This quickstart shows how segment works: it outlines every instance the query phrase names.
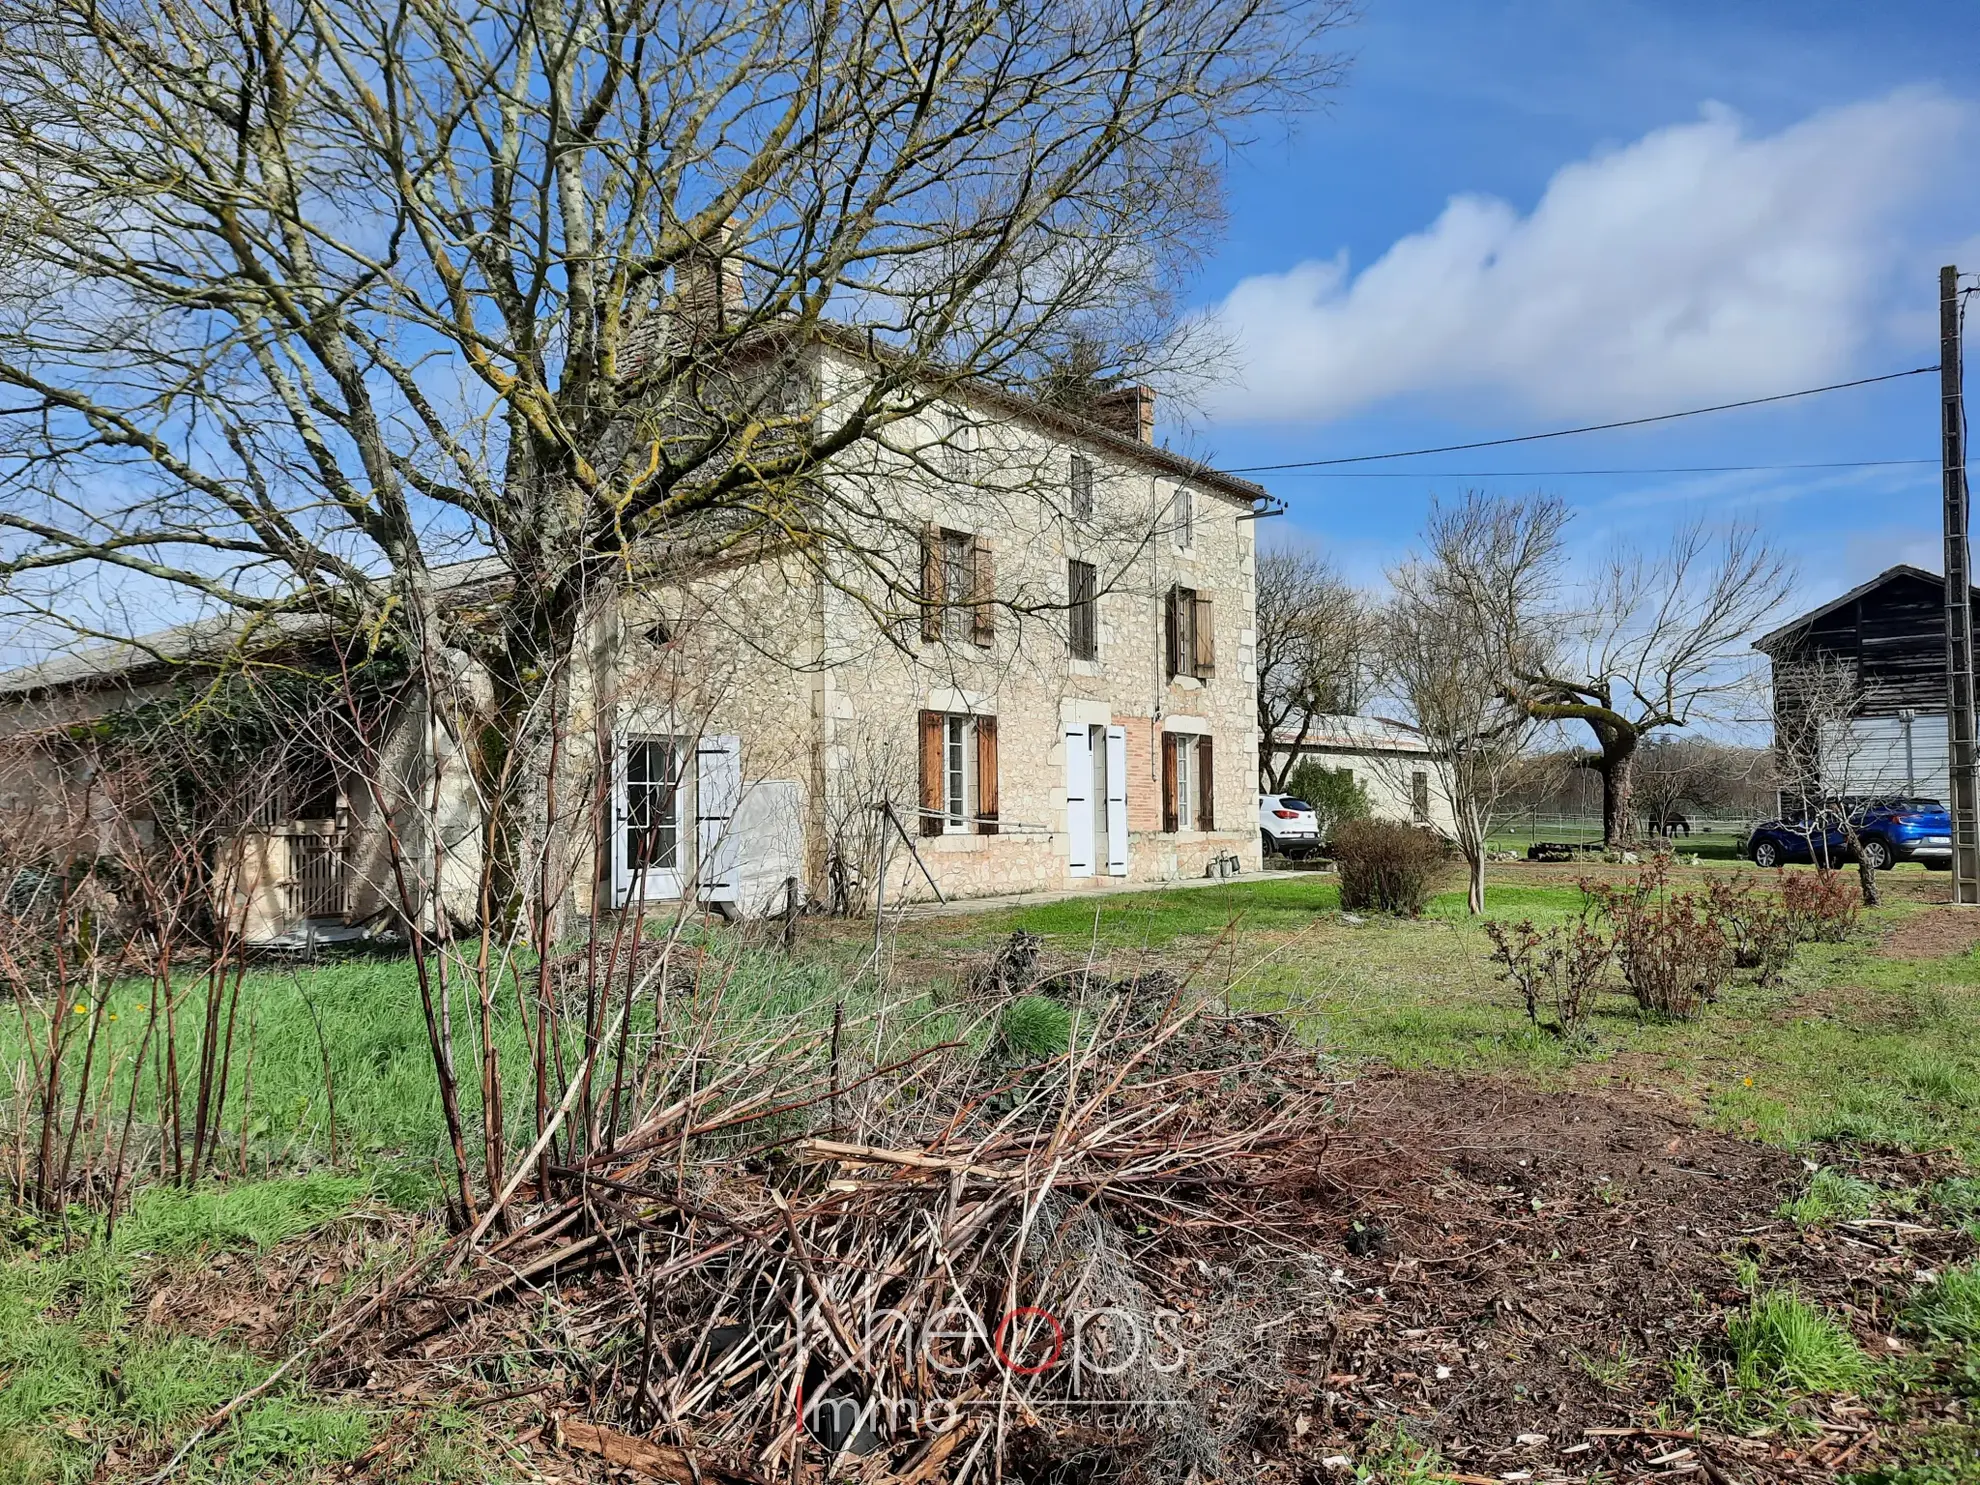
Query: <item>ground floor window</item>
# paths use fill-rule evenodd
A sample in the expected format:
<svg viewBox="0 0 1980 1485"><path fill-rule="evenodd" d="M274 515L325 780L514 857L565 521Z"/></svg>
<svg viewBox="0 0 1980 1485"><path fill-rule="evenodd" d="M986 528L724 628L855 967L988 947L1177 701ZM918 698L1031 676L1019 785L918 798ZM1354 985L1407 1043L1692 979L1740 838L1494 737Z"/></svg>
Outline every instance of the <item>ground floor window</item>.
<svg viewBox="0 0 1980 1485"><path fill-rule="evenodd" d="M1164 800L1164 830L1170 832L1192 829L1208 831L1214 829L1214 787L1213 742L1207 734L1173 733L1165 735L1163 753Z"/></svg>
<svg viewBox="0 0 1980 1485"><path fill-rule="evenodd" d="M997 834L997 730L994 716L926 711L921 714L920 833L925 836L972 833Z"/></svg>
<svg viewBox="0 0 1980 1485"><path fill-rule="evenodd" d="M680 764L682 750L676 738L642 738L628 741L626 762L625 859L631 870L678 870L680 863Z"/></svg>
<svg viewBox="0 0 1980 1485"><path fill-rule="evenodd" d="M1411 797L1413 818L1418 823L1428 823L1430 814L1429 774L1424 770L1413 770L1411 780Z"/></svg>

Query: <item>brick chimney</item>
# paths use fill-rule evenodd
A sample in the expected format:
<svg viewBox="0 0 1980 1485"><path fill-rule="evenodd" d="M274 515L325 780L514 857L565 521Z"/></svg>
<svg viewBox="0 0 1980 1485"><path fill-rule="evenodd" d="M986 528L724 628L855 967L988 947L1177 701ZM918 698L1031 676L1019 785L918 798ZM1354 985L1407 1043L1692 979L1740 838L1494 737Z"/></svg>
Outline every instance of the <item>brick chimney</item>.
<svg viewBox="0 0 1980 1485"><path fill-rule="evenodd" d="M738 321L745 307L742 262L728 250L739 219L731 217L721 226L712 245L694 250L682 259L676 270L677 300L680 318L691 333L716 333Z"/></svg>
<svg viewBox="0 0 1980 1485"><path fill-rule="evenodd" d="M1130 384L1096 397L1085 407L1085 416L1091 421L1113 432L1148 445L1154 445L1155 393L1152 388L1138 384Z"/></svg>

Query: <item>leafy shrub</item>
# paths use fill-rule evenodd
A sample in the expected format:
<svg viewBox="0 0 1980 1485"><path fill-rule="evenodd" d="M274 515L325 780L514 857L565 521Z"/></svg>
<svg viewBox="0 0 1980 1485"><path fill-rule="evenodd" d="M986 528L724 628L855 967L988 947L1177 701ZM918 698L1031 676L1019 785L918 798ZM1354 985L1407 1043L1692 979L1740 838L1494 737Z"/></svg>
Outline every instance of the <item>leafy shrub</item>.
<svg viewBox="0 0 1980 1485"><path fill-rule="evenodd" d="M1020 997L1004 1008L999 1018L998 1033L1004 1047L1015 1054L1042 1059L1062 1055L1069 1046L1071 1030L1071 1013L1068 1007L1046 996L1033 994Z"/></svg>
<svg viewBox="0 0 1980 1485"><path fill-rule="evenodd" d="M1774 984L1792 960L1798 930L1779 893L1757 892L1750 882L1715 873L1707 882L1706 899L1711 913L1729 943L1734 968L1758 970L1761 984Z"/></svg>
<svg viewBox="0 0 1980 1485"><path fill-rule="evenodd" d="M1703 893L1672 891L1667 880L1668 860L1659 859L1646 866L1632 885L1618 886L1583 879L1582 891L1613 925L1616 951L1624 980L1642 1011L1687 1020L1716 998L1732 969L1732 951Z"/></svg>
<svg viewBox="0 0 1980 1485"><path fill-rule="evenodd" d="M1529 919L1510 925L1488 920L1484 929L1494 945L1492 959L1502 967L1502 977L1521 991L1529 1018L1535 1026L1565 1037L1581 1024L1592 1006L1615 944L1590 923L1585 913L1573 923L1538 931ZM1543 1011L1551 1014L1552 1020L1542 1020Z"/></svg>
<svg viewBox="0 0 1980 1485"><path fill-rule="evenodd" d="M1742 1388L1754 1392L1784 1387L1806 1392L1845 1391L1860 1382L1868 1371L1868 1359L1850 1334L1833 1319L1792 1292L1774 1291L1753 1298L1746 1313L1728 1318L1727 1332L1733 1355L1734 1373Z"/></svg>
<svg viewBox="0 0 1980 1485"><path fill-rule="evenodd" d="M1320 840L1330 841L1337 826L1348 821L1369 818L1371 805L1364 787L1350 769L1329 769L1312 759L1302 759L1289 773L1284 792L1307 802L1314 809Z"/></svg>
<svg viewBox="0 0 1980 1485"><path fill-rule="evenodd" d="M1783 873L1781 889L1783 905L1798 942L1842 942L1854 929L1859 909L1858 894L1845 884L1842 874L1828 867L1820 867L1810 873Z"/></svg>
<svg viewBox="0 0 1980 1485"><path fill-rule="evenodd" d="M1340 902L1344 910L1374 910L1419 917L1427 904L1435 877L1447 858L1445 845L1433 832L1421 827L1377 819L1347 821L1335 829L1333 843L1340 880Z"/></svg>

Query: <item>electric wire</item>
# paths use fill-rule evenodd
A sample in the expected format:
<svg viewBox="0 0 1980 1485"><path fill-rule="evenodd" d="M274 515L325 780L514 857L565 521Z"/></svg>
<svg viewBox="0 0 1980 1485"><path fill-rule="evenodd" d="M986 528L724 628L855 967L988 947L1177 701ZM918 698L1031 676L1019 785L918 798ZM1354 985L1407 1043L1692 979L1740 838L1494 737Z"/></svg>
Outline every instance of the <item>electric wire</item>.
<svg viewBox="0 0 1980 1485"><path fill-rule="evenodd" d="M1390 478L1426 479L1447 478L1481 478L1644 475L1649 474L1692 474L1849 469L1928 465L1937 468L1943 462L1936 459L1899 459L1707 466L1637 467L1598 469L1559 469L1464 471L1383 470L1379 471L1312 469L1293 469L1286 472L1294 477L1355 479Z"/></svg>
<svg viewBox="0 0 1980 1485"><path fill-rule="evenodd" d="M1659 423L1724 411L1769 404L1936 372L1940 367L1935 363L1928 366L1812 388L1676 412L1531 434L1401 451L1334 458L1293 461L1231 469L1226 473L1249 474L1347 465L1511 445Z"/></svg>

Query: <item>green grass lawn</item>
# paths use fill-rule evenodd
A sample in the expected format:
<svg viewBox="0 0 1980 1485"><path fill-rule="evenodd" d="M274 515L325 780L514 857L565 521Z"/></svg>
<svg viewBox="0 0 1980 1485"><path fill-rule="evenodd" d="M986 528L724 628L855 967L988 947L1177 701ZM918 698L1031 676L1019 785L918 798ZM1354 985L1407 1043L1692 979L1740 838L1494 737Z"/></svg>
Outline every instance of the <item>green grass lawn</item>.
<svg viewBox="0 0 1980 1485"><path fill-rule="evenodd" d="M1038 934L1061 955L1100 954L1115 967L1145 963L1192 971L1201 983L1224 987L1235 1005L1284 1013L1309 1037L1346 1056L1398 1065L1518 1073L1560 1082L1656 1084L1691 1099L1713 1125L1790 1146L1828 1138L1852 1138L1918 1148L1952 1146L1980 1162L1980 955L1912 960L1887 957L1875 947L1883 932L1921 907L1904 901L1865 915L1851 943L1804 945L1780 985L1761 987L1744 973L1694 1022L1644 1019L1624 993L1604 995L1585 1035L1570 1044L1533 1028L1490 960L1491 946L1458 892L1439 893L1421 921L1368 916L1358 925L1344 921L1332 877L1317 875L1060 902L912 926L909 933L939 932L944 944L985 947L1017 928ZM1488 916L1549 925L1580 913L1580 889L1553 881L1524 882L1516 869L1501 871L1488 892Z"/></svg>
<svg viewBox="0 0 1980 1485"><path fill-rule="evenodd" d="M1309 1039L1348 1060L1527 1077L1555 1086L1652 1085L1690 1101L1706 1123L1793 1148L1833 1137L1957 1151L1980 1163L1980 954L1890 958L1877 947L1884 934L1924 907L1905 900L1867 915L1850 943L1804 946L1781 983L1764 988L1744 974L1694 1022L1645 1020L1623 994L1605 995L1585 1034L1570 1043L1533 1029L1490 963L1488 939L1456 890L1437 894L1422 920L1342 915L1333 877L1311 874L1176 890L1133 892L906 922L891 958L891 1000L939 1013L953 983L1015 929L1041 935L1054 962L1087 961L1113 977L1147 966L1185 973L1238 1008L1280 1011ZM144 1190L112 1239L80 1215L69 1227L20 1217L0 1235L0 1481L93 1479L116 1448L128 1458L168 1443L275 1362L226 1336L190 1337L148 1325L136 1300L154 1275L234 1247L263 1248L366 1203L430 1204L443 1157L439 1110L415 978L405 962L358 961L317 967L258 967L245 977L236 1053L242 1074L252 1046L252 1097L245 1110L253 1176L192 1195ZM301 1479L336 1467L379 1443L386 1416L283 1387L187 1459L191 1479ZM870 947L870 925L813 925L795 962L712 929L702 941L719 967L725 1016L823 1012L848 991L843 975ZM1556 924L1582 911L1571 871L1497 868L1487 897L1490 916ZM397 1478L485 1477L500 1471L469 1423L428 1420ZM135 986L110 991L109 1048L119 1079L153 1076L134 1064L148 993ZM520 1138L527 1140L525 1061L511 1003L498 1007L497 1035ZM340 1169L330 1170L324 1056L336 1091ZM194 1055L196 1004L181 1006L185 1066ZM0 1022L0 1056L15 1060L20 1028ZM227 1117L225 1147L235 1148L242 1103ZM472 1141L472 1074L463 1077ZM457 998L453 1015L465 1027L471 1006Z"/></svg>

